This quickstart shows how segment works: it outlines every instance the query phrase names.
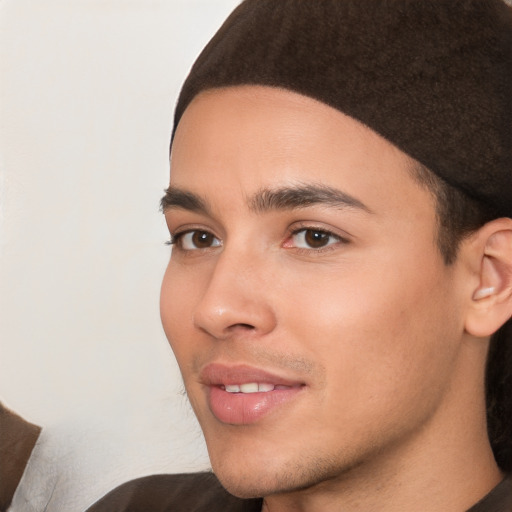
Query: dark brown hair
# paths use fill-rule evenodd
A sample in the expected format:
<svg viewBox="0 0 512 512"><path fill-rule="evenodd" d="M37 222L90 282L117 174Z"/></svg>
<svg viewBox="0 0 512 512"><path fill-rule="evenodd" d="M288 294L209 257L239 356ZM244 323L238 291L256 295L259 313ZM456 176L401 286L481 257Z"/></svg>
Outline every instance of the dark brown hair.
<svg viewBox="0 0 512 512"><path fill-rule="evenodd" d="M501 469L507 472L512 471L512 319L509 319L491 338L486 371L486 397L488 433L495 458ZM451 265L456 260L459 247L462 240L488 222L499 217L496 211L447 183L419 163L413 163L413 175L417 181L428 189L435 198L438 228L437 235L437 244L446 264Z"/></svg>

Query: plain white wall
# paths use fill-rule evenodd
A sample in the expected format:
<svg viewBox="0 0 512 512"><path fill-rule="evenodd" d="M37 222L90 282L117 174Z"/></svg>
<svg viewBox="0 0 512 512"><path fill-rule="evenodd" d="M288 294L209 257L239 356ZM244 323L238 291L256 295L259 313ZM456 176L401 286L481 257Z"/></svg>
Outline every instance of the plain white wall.
<svg viewBox="0 0 512 512"><path fill-rule="evenodd" d="M207 466L204 446L192 415L180 393L181 380L161 327L158 310L159 285L169 254L166 230L157 206L168 179L168 148L172 114L179 88L194 58L239 0L0 0L0 399L28 419L44 427L57 460L71 465L60 488L84 497L58 506L71 512L119 482L138 475L166 471L188 471Z"/></svg>

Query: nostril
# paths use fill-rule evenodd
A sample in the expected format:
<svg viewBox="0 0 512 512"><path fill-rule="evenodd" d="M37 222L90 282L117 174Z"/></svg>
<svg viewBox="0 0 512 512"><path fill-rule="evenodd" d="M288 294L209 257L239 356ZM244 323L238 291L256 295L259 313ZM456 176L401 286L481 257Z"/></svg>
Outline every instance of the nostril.
<svg viewBox="0 0 512 512"><path fill-rule="evenodd" d="M245 330L254 330L255 328L253 325L244 323L233 324L232 328L236 328L237 327L241 328Z"/></svg>

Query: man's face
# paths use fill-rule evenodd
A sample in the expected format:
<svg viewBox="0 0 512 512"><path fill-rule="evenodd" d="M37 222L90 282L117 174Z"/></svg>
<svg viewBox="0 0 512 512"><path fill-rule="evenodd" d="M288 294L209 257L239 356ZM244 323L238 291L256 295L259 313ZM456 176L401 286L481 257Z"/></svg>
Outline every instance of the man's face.
<svg viewBox="0 0 512 512"><path fill-rule="evenodd" d="M463 329L460 275L457 264L446 267L436 246L436 224L433 197L412 178L410 158L368 128L328 106L291 92L263 87L248 86L212 91L199 95L187 109L179 125L173 145L170 190L164 203L167 222L175 242L162 286L161 311L164 328L179 363L190 401L204 432L214 471L229 491L240 496L259 496L312 486L358 467L367 467L403 453L445 420L440 406L448 395Z"/></svg>

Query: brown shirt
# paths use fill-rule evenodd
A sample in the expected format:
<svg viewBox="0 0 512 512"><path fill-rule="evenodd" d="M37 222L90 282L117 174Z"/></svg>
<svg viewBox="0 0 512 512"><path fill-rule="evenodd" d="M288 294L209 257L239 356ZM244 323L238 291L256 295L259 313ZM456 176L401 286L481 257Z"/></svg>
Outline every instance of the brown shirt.
<svg viewBox="0 0 512 512"><path fill-rule="evenodd" d="M509 475L485 497L467 511L468 512L512 512L512 475Z"/></svg>
<svg viewBox="0 0 512 512"><path fill-rule="evenodd" d="M234 497L224 490L214 475L210 473L195 473L193 474L163 475L154 475L137 479L126 483L115 489L89 508L86 512L261 512L262 499L242 500ZM504 480L485 497L466 512L512 512L512 476Z"/></svg>
<svg viewBox="0 0 512 512"><path fill-rule="evenodd" d="M0 512L7 510L11 502L16 489L22 476L33 449L41 430L41 428L26 421L21 417L6 407L0 401Z"/></svg>
<svg viewBox="0 0 512 512"><path fill-rule="evenodd" d="M94 504L87 512L261 512L262 500L242 500L227 493L213 474L209 473L191 473L193 474L161 475L154 475L137 479L126 483L118 487Z"/></svg>

